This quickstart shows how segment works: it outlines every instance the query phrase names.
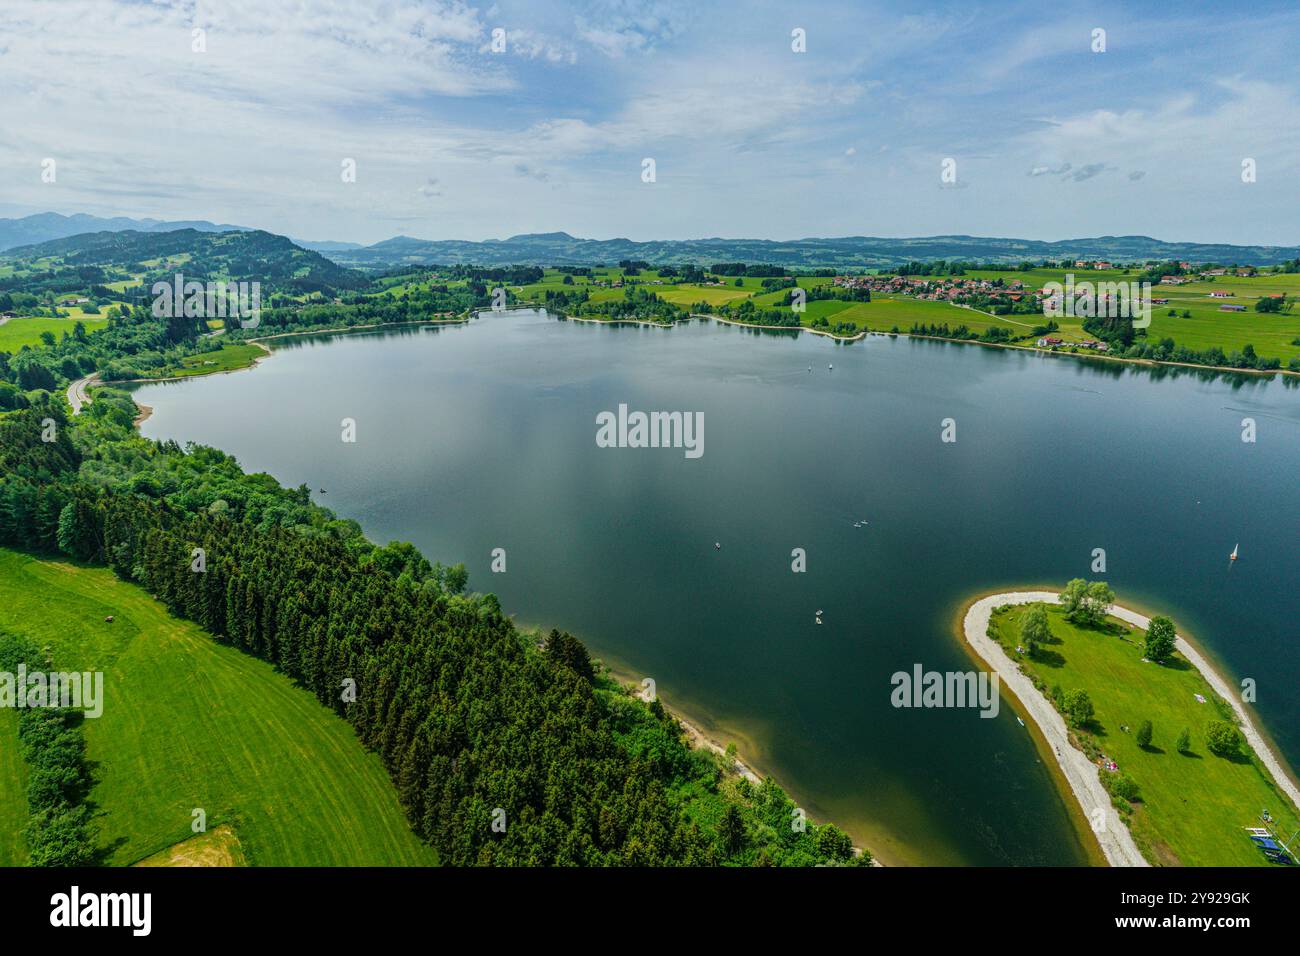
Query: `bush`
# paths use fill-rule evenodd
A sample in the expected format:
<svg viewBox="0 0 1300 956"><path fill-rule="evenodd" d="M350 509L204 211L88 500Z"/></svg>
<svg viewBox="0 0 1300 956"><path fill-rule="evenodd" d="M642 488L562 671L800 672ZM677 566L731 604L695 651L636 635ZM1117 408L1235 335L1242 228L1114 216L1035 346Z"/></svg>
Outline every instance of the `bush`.
<svg viewBox="0 0 1300 956"><path fill-rule="evenodd" d="M1230 757L1240 753L1241 743L1241 737L1235 726L1225 721L1212 721L1206 731L1206 746L1213 753L1222 757Z"/></svg>
<svg viewBox="0 0 1300 956"><path fill-rule="evenodd" d="M1088 723L1094 715L1095 708L1086 690L1079 689L1064 696L1064 710L1072 726L1080 727Z"/></svg>
<svg viewBox="0 0 1300 956"><path fill-rule="evenodd" d="M1163 662L1173 654L1175 645L1175 629L1171 620L1166 617L1156 617L1151 619L1145 642L1144 654L1147 659L1158 662Z"/></svg>
<svg viewBox="0 0 1300 956"><path fill-rule="evenodd" d="M1137 783L1125 773L1108 773L1104 772L1101 776L1103 785L1111 796L1131 803L1140 800L1140 789Z"/></svg>

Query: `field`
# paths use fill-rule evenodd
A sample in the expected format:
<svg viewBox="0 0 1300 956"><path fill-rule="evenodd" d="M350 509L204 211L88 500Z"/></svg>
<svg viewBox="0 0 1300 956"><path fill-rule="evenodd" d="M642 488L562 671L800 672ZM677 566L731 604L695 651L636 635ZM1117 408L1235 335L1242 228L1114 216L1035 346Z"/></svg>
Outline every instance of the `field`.
<svg viewBox="0 0 1300 956"><path fill-rule="evenodd" d="M188 377L245 368L266 354L264 350L256 345L243 343L225 344L220 350L188 356L182 360L182 369L173 377Z"/></svg>
<svg viewBox="0 0 1300 956"><path fill-rule="evenodd" d="M1284 367L1300 350L1295 340L1300 337L1300 309L1287 313L1258 313L1253 306L1261 298L1284 293L1291 299L1300 298L1300 273L1262 274L1255 277L1225 276L1178 285L1152 284L1151 297L1169 299L1166 305L1152 305L1152 324L1147 333L1148 342L1172 337L1175 343L1198 351L1217 346L1227 353L1251 343L1260 356L1280 358ZM1029 290L1041 288L1049 281L1064 282L1067 270L1041 268L1023 272L1001 271L973 271L966 274L971 277L1022 281ZM1072 269L1076 284L1085 280L1092 282L1136 282L1138 271ZM1082 331L1080 320L1067 317L1058 321L1062 327L1059 335L1067 340L1092 337ZM1236 313L1219 311L1221 305L1244 305L1247 311ZM1212 298L1212 291L1231 293L1228 298ZM1012 316L1024 322L1027 316ZM1184 311L1192 313L1184 319Z"/></svg>
<svg viewBox="0 0 1300 956"><path fill-rule="evenodd" d="M26 784L26 770L18 749L16 712L6 708L0 711L0 867L23 865L27 858L22 832L26 825L28 816L25 792Z"/></svg>
<svg viewBox="0 0 1300 956"><path fill-rule="evenodd" d="M1270 809L1285 840L1300 824L1300 816L1268 778L1254 756L1229 759L1212 755L1205 746L1205 729L1211 720L1223 720L1228 710L1197 671L1179 655L1168 665L1142 662L1143 632L1108 618L1109 630L1082 629L1067 621L1059 607L1048 606L1049 626L1054 639L1033 661L1015 652L1021 622L1030 607L1026 604L993 616L994 634L1006 650L1029 673L1040 678L1049 689L1058 685L1066 692L1086 689L1097 710L1088 730L1100 749L1139 785L1141 801L1128 821L1134 838L1149 861L1174 865L1268 865L1264 855L1248 840L1242 827L1257 826L1261 808ZM1144 749L1135 742L1136 728L1147 719L1155 728L1151 745ZM1174 743L1183 727L1191 729L1191 753L1179 754ZM1196 693L1208 702L1198 703Z"/></svg>
<svg viewBox="0 0 1300 956"><path fill-rule="evenodd" d="M241 844L230 825L223 825L193 837L137 862L133 866L144 867L181 867L208 866L225 867L246 865Z"/></svg>
<svg viewBox="0 0 1300 956"><path fill-rule="evenodd" d="M41 343L41 332L50 331L56 339L61 339L64 333L71 334L78 319L72 318L65 319L34 317L19 317L10 319L0 326L0 352L16 353L25 345L37 348ZM105 327L108 323L107 318L100 316L81 318L87 333Z"/></svg>
<svg viewBox="0 0 1300 956"><path fill-rule="evenodd" d="M264 662L217 643L197 626L175 618L139 587L120 581L109 570L41 560L0 548L0 627L25 634L49 651L60 668L104 671L104 715L84 722L88 753L98 780L93 793L101 842L112 865L129 865L192 839L192 810L205 809L209 834L227 824L244 858L251 865L426 865L434 862L432 852L409 831L392 786L377 757L363 750L347 724ZM8 759L17 739L11 716L0 749L0 853L13 853L14 771Z"/></svg>

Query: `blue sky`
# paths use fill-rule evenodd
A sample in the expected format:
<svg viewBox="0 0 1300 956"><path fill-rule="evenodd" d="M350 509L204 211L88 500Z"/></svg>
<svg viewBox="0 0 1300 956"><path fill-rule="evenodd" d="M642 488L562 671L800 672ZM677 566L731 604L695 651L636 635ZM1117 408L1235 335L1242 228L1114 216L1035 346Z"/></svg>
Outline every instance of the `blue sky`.
<svg viewBox="0 0 1300 956"><path fill-rule="evenodd" d="M1048 239L1135 233L1176 240L1300 245L1300 8L1295 4L1095 4L852 3L500 2L483 5L438 0L150 2L5 0L0 12L0 216L50 211L233 221L303 238L372 242L397 234L473 240L558 230L595 238L906 236L957 233ZM40 181L44 158L57 160L56 182ZM793 29L806 30L806 53L791 51ZM356 182L341 181L344 158L357 161ZM642 160L655 159L656 182L642 182ZM492 30L505 30L506 52L491 51ZM1256 182L1242 183L1244 159L1255 160ZM941 181L942 162L955 160L956 182ZM1092 52L1096 29L1105 30L1105 52ZM203 29L204 51L194 51L194 29Z"/></svg>

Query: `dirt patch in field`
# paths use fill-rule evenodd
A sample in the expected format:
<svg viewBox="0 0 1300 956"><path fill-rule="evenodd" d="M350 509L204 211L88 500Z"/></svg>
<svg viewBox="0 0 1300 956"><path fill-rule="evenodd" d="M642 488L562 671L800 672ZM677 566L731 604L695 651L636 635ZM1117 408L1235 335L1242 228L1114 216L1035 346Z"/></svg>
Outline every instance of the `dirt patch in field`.
<svg viewBox="0 0 1300 956"><path fill-rule="evenodd" d="M145 867L230 867L246 865L239 839L229 825L221 825L210 832L201 834L172 846L142 860L133 865Z"/></svg>

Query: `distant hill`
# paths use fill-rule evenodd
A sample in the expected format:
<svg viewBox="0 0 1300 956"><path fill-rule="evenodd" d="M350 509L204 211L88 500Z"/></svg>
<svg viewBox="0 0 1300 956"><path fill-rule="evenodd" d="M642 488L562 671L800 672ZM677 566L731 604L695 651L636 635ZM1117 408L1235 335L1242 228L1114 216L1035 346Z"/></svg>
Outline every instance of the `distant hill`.
<svg viewBox="0 0 1300 956"><path fill-rule="evenodd" d="M340 241L316 241L297 239L292 239L294 243L302 248L320 252L329 252L344 251L364 248L363 244L354 242Z"/></svg>
<svg viewBox="0 0 1300 956"><path fill-rule="evenodd" d="M166 232L101 231L14 248L0 254L0 258L15 260L58 259L65 267L114 267L149 277L179 271L190 279L257 280L277 288L303 292L360 288L369 282L362 274L339 265L316 252L299 247L285 237L258 230L215 233L190 228Z"/></svg>
<svg viewBox="0 0 1300 956"><path fill-rule="evenodd" d="M424 240L401 236L361 248L320 248L323 253L341 265L373 270L413 264L542 265L605 265L629 258L656 264L731 262L768 263L786 266L883 267L913 260L957 259L1012 263L1028 260L1079 258L1125 261L1174 260L1260 266L1300 257L1300 247L1248 246L1163 241L1144 236L1113 236L1047 241L955 235L911 238L848 237L838 238L809 238L784 241L716 238L640 242L622 238L606 240L579 239L561 231L479 242L455 240Z"/></svg>
<svg viewBox="0 0 1300 956"><path fill-rule="evenodd" d="M0 218L0 251L91 232L132 230L146 232L192 229L203 232L247 231L247 227L224 224L220 225L204 220L170 221L151 219L135 219L123 217L103 218L86 214L66 216L50 212L19 218Z"/></svg>

